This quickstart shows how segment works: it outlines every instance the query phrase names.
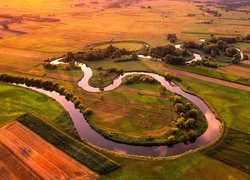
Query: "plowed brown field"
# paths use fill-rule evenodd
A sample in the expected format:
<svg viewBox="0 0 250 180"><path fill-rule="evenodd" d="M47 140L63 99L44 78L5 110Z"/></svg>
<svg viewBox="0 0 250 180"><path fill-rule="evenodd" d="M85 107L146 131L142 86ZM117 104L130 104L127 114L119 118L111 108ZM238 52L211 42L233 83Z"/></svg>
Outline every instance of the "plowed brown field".
<svg viewBox="0 0 250 180"><path fill-rule="evenodd" d="M13 122L5 126L0 129L0 141L7 154L14 153L11 156L13 160L11 162L8 158L8 161L0 155L0 166L2 171L8 171L8 178L16 175L18 176L19 171L17 168L21 167L25 173L30 174L35 177L31 179L39 178L39 176L44 179L95 179L99 176L97 174L78 162L73 159L47 142L30 130L17 122ZM1 180L2 173L0 173L0 178ZM16 169L16 171L15 173L12 169ZM17 163L22 164L20 167ZM38 174L37 178L35 174Z"/></svg>

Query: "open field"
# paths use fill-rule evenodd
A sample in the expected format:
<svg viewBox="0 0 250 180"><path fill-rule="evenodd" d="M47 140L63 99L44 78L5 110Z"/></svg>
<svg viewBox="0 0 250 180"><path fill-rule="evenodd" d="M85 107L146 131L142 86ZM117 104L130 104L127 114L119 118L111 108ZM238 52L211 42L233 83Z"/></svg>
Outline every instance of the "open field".
<svg viewBox="0 0 250 180"><path fill-rule="evenodd" d="M40 177L35 173L28 167L27 167L25 163L24 163L19 159L7 148L1 143L0 144L0 178L3 179L28 179L26 178L35 179L40 179Z"/></svg>
<svg viewBox="0 0 250 180"><path fill-rule="evenodd" d="M92 44L85 47L88 49L104 49L111 45L120 48L118 49L122 49L124 48L129 51L140 51L147 50L148 48L148 44L142 41L131 40L121 41L112 41L114 40L106 42L101 42L94 44Z"/></svg>
<svg viewBox="0 0 250 180"><path fill-rule="evenodd" d="M210 68L201 67L185 66L180 66L166 65L160 62L153 61L142 59L139 61L133 61L118 63L111 59L106 59L108 60L89 62L85 62L88 66L92 68L94 74L89 81L90 85L99 87L108 85L112 83L115 76L109 76L108 78L104 77L104 83L99 83L99 78L100 80L98 68L101 67L104 69L107 69L112 67L116 67L125 71L141 71L154 72L162 74L165 72L171 72L188 76L195 78L201 79L206 81L218 83L223 84L227 86L234 87L243 90L249 90L250 81L248 77L249 72L242 72L243 75L236 76L229 74L220 73ZM243 76L245 77L239 77Z"/></svg>
<svg viewBox="0 0 250 180"><path fill-rule="evenodd" d="M169 44L165 37L167 33L176 33L181 40L197 40L200 38L210 36L211 33L219 32L224 35L245 35L249 32L247 28L243 26L231 25L229 24L235 24L235 20L227 19L235 15L239 19L237 24L246 24L249 22L240 19L250 17L246 13L240 12L226 12L216 8L211 7L209 8L217 10L222 14L224 19L207 14L204 17L201 10L193 3L189 3L184 1L169 1L164 0L150 1L141 1L126 7L118 8L106 8L108 2L100 0L95 4L88 0L84 1L84 5L77 6L82 3L76 0L70 1L63 0L43 1L26 1L17 0L10 2L0 2L1 14L8 14L14 16L20 16L24 14L31 14L35 16L39 15L42 18L48 17L61 20L53 23L49 22L41 22L25 20L21 23L15 23L9 25L10 30L17 30L25 32L25 34L21 34L0 30L0 50L1 54L0 69L1 72L6 70L7 66L9 71L15 70L19 72L25 72L32 75L37 74L44 74L43 70L37 68L42 62L42 60L55 56L59 56L68 51L78 51L86 45L99 42L114 40L141 40L150 43L152 46L164 44ZM199 24L198 22L206 19L213 20L214 24ZM144 9L140 6L149 6L153 7L150 9ZM197 15L193 17L186 16L190 13ZM4 63L8 60L8 64ZM30 63L23 63L28 61Z"/></svg>
<svg viewBox="0 0 250 180"><path fill-rule="evenodd" d="M222 80L240 84L250 86L250 79L245 76L243 71L243 75L237 74L237 72L231 73L226 71L227 70L226 67L224 67L220 69L214 69L205 67L197 66L178 66L166 65L170 68L167 69L173 68L177 70L176 71L180 70L189 72L195 74L205 76ZM227 72L225 74L224 70L225 71ZM244 77L241 77L242 76Z"/></svg>
<svg viewBox="0 0 250 180"><path fill-rule="evenodd" d="M89 169L62 152L38 136L28 129L17 122L13 122L5 126L0 129L0 142L9 149L12 153L16 156L30 168L30 172L35 172L39 176L44 179L52 179L63 178L70 179L74 178L81 179L95 179L99 176ZM17 165L14 160L11 165L11 167L16 167ZM5 163L2 158L0 163Z"/></svg>
<svg viewBox="0 0 250 180"><path fill-rule="evenodd" d="M18 121L36 133L44 139L73 158L85 165L96 172L100 174L103 174L108 173L120 167L119 166L119 165L104 156L91 148L88 145L81 143L67 135L50 125L40 119L37 118L31 115L26 114L18 118Z"/></svg>
<svg viewBox="0 0 250 180"><path fill-rule="evenodd" d="M147 43L152 47L170 44L166 37L167 33L175 33L178 38L176 45L186 40L200 43L199 38L210 38L212 33L216 37L229 37L244 36L250 33L250 6L246 6L229 10L216 5L208 6L202 3L194 3L188 0L129 0L122 4L123 0L18 0L6 1L2 0L0 4L0 21L17 21L9 24L7 29L0 25L0 74L9 74L52 81L62 86L76 97L84 106L92 108L93 113L89 120L104 129L136 136L162 132L168 128L170 123L168 117L174 116L166 96L162 98L154 85L137 84L130 87L123 85L111 92L91 93L82 90L77 84L84 74L78 69L67 70L63 64L54 70L45 69L43 65L45 60L55 57L60 57L69 51L76 52L85 50L87 45L103 42L116 41L142 41ZM94 75L90 80L90 85L101 86L111 84L116 75L107 76L101 83L98 68L106 69L116 67L128 71L144 71L162 74L169 71L176 73L182 80L180 86L204 99L225 123L225 132L220 140L213 146L203 151L197 151L173 160L146 160L120 156L91 146L86 141L80 141L79 137L68 114L58 103L44 95L26 89L0 83L0 178L13 179L17 178L28 179L39 179L53 175L58 176L49 179L62 179L61 175L69 179L75 178L81 175L83 179L120 179L124 180L159 179L207 179L222 180L235 179L246 180L250 179L250 151L249 147L250 131L250 61L244 61L238 65L227 66L232 59L219 56L217 64L223 66L217 69L200 66L175 66L145 59L134 61L118 63L111 59L107 59L103 61L84 62L93 69ZM242 50L245 54L250 55L250 43L238 43L234 45ZM142 45L126 43L118 46L134 50L140 49ZM206 8L217 11L222 16L216 16L205 11ZM18 122L12 122L19 116L26 113L30 113L36 116L22 116ZM229 5L243 0L222 0ZM137 107L132 108L130 104Z"/></svg>
<svg viewBox="0 0 250 180"><path fill-rule="evenodd" d="M250 86L239 84L232 82L230 82L214 78L205 76L206 75L201 75L193 73L182 71L184 70L173 69L166 67L166 71L167 71L178 74L184 76L186 76L202 80L207 81L213 83L224 85L230 87L231 87L242 90L250 91Z"/></svg>
<svg viewBox="0 0 250 180"><path fill-rule="evenodd" d="M216 71L220 72L233 75L236 76L242 77L243 78L250 79L250 68L244 67L240 65L229 65L231 66L222 67L224 68L220 68Z"/></svg>
<svg viewBox="0 0 250 180"><path fill-rule="evenodd" d="M91 126L106 137L118 141L124 142L130 144L143 144L148 145L169 143L167 140L168 136L175 135L174 142L182 142L189 131L192 130L196 132L198 137L207 129L207 122L203 115L199 112L196 120L193 126L187 129L178 128L178 132L174 133L171 131L175 127L175 123L179 117L179 113L175 111L173 96L176 94L166 91L165 95L161 95L158 89L161 84L155 83L156 84L142 83L137 83L133 84L120 86L118 89L108 92L102 92L102 99L94 101L90 108L95 109L94 114L87 118ZM182 97L181 102L186 103L191 103L186 99ZM192 108L197 108L196 106L192 104ZM105 104L105 108L103 108L103 104Z"/></svg>
<svg viewBox="0 0 250 180"><path fill-rule="evenodd" d="M250 132L249 119L250 116L248 108L250 100L249 101L250 96L249 92L243 91L228 87L190 78L183 78L186 85L191 87L192 92L196 93L203 98L216 110L226 123L227 132L222 140L216 146L211 148L204 152L199 152L179 158L175 160L163 161L143 161L119 158L114 159L121 164L122 168L102 178L105 179L113 178L134 179L147 179L156 178L160 179L164 177L175 179L200 179L201 176L204 179L226 179L230 178L235 179L249 179L249 166L247 166L250 157L249 154L249 147L240 149L238 148L248 146L248 141ZM141 174L141 169L148 169L142 173ZM241 130L241 134L234 133ZM244 138L239 141L240 137ZM174 171L178 168L178 172Z"/></svg>
<svg viewBox="0 0 250 180"><path fill-rule="evenodd" d="M73 137L79 139L79 135L77 134L73 124L67 112L66 112L62 108L57 102L50 98L46 96L28 89L11 85L4 84L0 83L0 125L4 125L23 114L27 113L31 113L42 118L46 121Z"/></svg>

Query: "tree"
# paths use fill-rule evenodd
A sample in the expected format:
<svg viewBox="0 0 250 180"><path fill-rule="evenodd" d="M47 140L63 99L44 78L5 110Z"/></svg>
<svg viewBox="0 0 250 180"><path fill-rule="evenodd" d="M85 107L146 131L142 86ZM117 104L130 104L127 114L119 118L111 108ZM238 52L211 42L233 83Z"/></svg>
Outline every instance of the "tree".
<svg viewBox="0 0 250 180"><path fill-rule="evenodd" d="M138 60L138 55L136 53L132 53L131 58L131 60L135 60L134 61Z"/></svg>
<svg viewBox="0 0 250 180"><path fill-rule="evenodd" d="M249 41L250 41L250 34L246 35L246 37L245 35L244 40Z"/></svg>
<svg viewBox="0 0 250 180"><path fill-rule="evenodd" d="M176 34L168 34L167 37L168 40L173 39L177 39L177 38Z"/></svg>
<svg viewBox="0 0 250 180"><path fill-rule="evenodd" d="M182 112L185 113L185 106L181 103L176 103L174 107L175 112L180 113Z"/></svg>
<svg viewBox="0 0 250 180"><path fill-rule="evenodd" d="M192 139L197 137L198 135L196 131L192 130L191 129L188 133L189 137Z"/></svg>
<svg viewBox="0 0 250 180"><path fill-rule="evenodd" d="M68 52L65 57L65 61L67 62L74 61L74 53L70 52Z"/></svg>
<svg viewBox="0 0 250 180"><path fill-rule="evenodd" d="M196 119L198 116L198 110L196 109L191 109L190 111L189 109L188 115L191 119L192 118Z"/></svg>
<svg viewBox="0 0 250 180"><path fill-rule="evenodd" d="M224 51L228 46L227 42L221 40L217 42L216 45L220 50Z"/></svg>
<svg viewBox="0 0 250 180"><path fill-rule="evenodd" d="M172 55L176 54L175 53L176 48L172 45L168 45L166 46L159 46L151 49L151 50L150 54L155 57L163 58L170 54Z"/></svg>
<svg viewBox="0 0 250 180"><path fill-rule="evenodd" d="M235 56L238 52L238 50L237 49L233 47L230 47L225 50L225 54L230 57L234 57L234 54Z"/></svg>
<svg viewBox="0 0 250 180"><path fill-rule="evenodd" d="M197 44L193 41L186 41L183 43L183 47L187 49L198 49L199 45Z"/></svg>
<svg viewBox="0 0 250 180"><path fill-rule="evenodd" d="M5 21L0 24L3 26L4 30L9 30L9 23L6 21Z"/></svg>
<svg viewBox="0 0 250 180"><path fill-rule="evenodd" d="M84 115L87 116L91 115L93 112L94 111L90 108L86 108L84 111Z"/></svg>
<svg viewBox="0 0 250 180"><path fill-rule="evenodd" d="M175 124L177 126L182 128L183 127L184 127L185 118L183 117L179 117L181 118L178 118Z"/></svg>
<svg viewBox="0 0 250 180"><path fill-rule="evenodd" d="M162 96L166 95L167 89L165 87L161 86L159 86L158 89L161 95Z"/></svg>
<svg viewBox="0 0 250 180"><path fill-rule="evenodd" d="M167 38L171 43L175 43L177 39L177 38L176 34L169 34L168 33Z"/></svg>
<svg viewBox="0 0 250 180"><path fill-rule="evenodd" d="M164 62L171 64L180 65L185 64L186 61L183 57L179 56L167 55L164 60L166 61Z"/></svg>

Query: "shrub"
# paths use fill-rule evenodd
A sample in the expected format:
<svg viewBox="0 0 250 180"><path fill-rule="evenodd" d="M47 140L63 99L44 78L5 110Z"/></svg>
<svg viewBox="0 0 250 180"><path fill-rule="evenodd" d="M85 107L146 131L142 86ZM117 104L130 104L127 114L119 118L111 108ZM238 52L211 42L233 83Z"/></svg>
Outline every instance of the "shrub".
<svg viewBox="0 0 250 180"><path fill-rule="evenodd" d="M181 97L177 95L176 94L173 98L173 100L174 104L179 103L181 103Z"/></svg>
<svg viewBox="0 0 250 180"><path fill-rule="evenodd" d="M53 65L48 62L44 64L44 68L49 69L57 69L57 66L55 65Z"/></svg>
<svg viewBox="0 0 250 180"><path fill-rule="evenodd" d="M165 56L164 61L169 64L180 65L181 65L185 64L186 60L181 56L177 56L169 54Z"/></svg>
<svg viewBox="0 0 250 180"><path fill-rule="evenodd" d="M185 113L186 110L184 105L181 103L176 103L174 109L177 113L181 113L181 112Z"/></svg>
<svg viewBox="0 0 250 180"><path fill-rule="evenodd" d="M192 127L194 125L195 121L196 120L192 118L188 118L184 123L185 128Z"/></svg>
<svg viewBox="0 0 250 180"><path fill-rule="evenodd" d="M197 133L196 131L192 130L191 129L188 133L189 138L192 138L190 139L195 138L196 138L198 134Z"/></svg>
<svg viewBox="0 0 250 180"><path fill-rule="evenodd" d="M84 111L84 115L87 116L91 115L93 112L94 111L90 108L86 108Z"/></svg>
<svg viewBox="0 0 250 180"><path fill-rule="evenodd" d="M173 135L171 135L167 137L167 141L169 142L173 142L175 138L175 136Z"/></svg>
<svg viewBox="0 0 250 180"><path fill-rule="evenodd" d="M198 115L198 110L196 109L192 109L188 111L188 115L191 119L192 118L196 119Z"/></svg>
<svg viewBox="0 0 250 180"><path fill-rule="evenodd" d="M166 95L167 89L165 87L161 86L159 86L158 89L161 95L162 96Z"/></svg>
<svg viewBox="0 0 250 180"><path fill-rule="evenodd" d="M177 76L175 74L169 73L164 73L164 75L165 79L171 82L171 81L175 80L179 82L181 82L181 79Z"/></svg>
<svg viewBox="0 0 250 180"><path fill-rule="evenodd" d="M171 132L174 134L178 133L180 130L181 129L175 127L171 129Z"/></svg>
<svg viewBox="0 0 250 180"><path fill-rule="evenodd" d="M157 82L153 77L146 75L139 75L135 74L137 75L132 75L128 76L124 79L123 83L129 85L127 84L132 84L141 82L150 83L152 84Z"/></svg>
<svg viewBox="0 0 250 180"><path fill-rule="evenodd" d="M184 124L185 122L185 118L183 117L179 117L181 118L178 118L175 124L177 127L181 127L181 128L185 126Z"/></svg>

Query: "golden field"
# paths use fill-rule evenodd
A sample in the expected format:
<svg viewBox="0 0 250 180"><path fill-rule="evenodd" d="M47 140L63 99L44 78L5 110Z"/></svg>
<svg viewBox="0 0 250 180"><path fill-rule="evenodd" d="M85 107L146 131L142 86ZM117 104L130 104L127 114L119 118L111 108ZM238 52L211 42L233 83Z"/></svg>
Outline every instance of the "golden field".
<svg viewBox="0 0 250 180"><path fill-rule="evenodd" d="M181 1L160 0L154 1L142 1L138 3L133 3L129 6L120 8L106 8L112 1L99 0L97 4L93 4L88 0L83 1L75 0L70 1L66 0L53 0L49 1L39 0L30 0L26 1L20 0L13 0L10 2L0 1L1 14L8 14L12 16L30 15L43 17L52 17L61 20L57 22L40 22L25 20L20 23L14 23L9 25L10 31L6 31L0 28L0 72L12 71L17 72L24 72L33 75L44 75L44 70L38 67L44 59L61 55L68 51L78 51L84 48L85 45L93 43L112 40L141 40L149 43L153 46L168 43L165 37L167 33L176 33L181 40L197 40L202 37L206 37L210 33L234 35L244 35L248 33L249 28L242 25L248 25L248 21L238 20L249 18L250 16L242 12L226 12L212 7L208 7L217 10L224 15L218 18L208 14L203 17L201 10L195 4ZM199 21L208 20L213 20L213 24L198 24ZM190 13L197 15L191 18L186 15ZM141 8L141 6L151 6L151 9L145 8ZM83 3L83 6L77 7L75 6ZM232 17L236 19L227 19Z"/></svg>

